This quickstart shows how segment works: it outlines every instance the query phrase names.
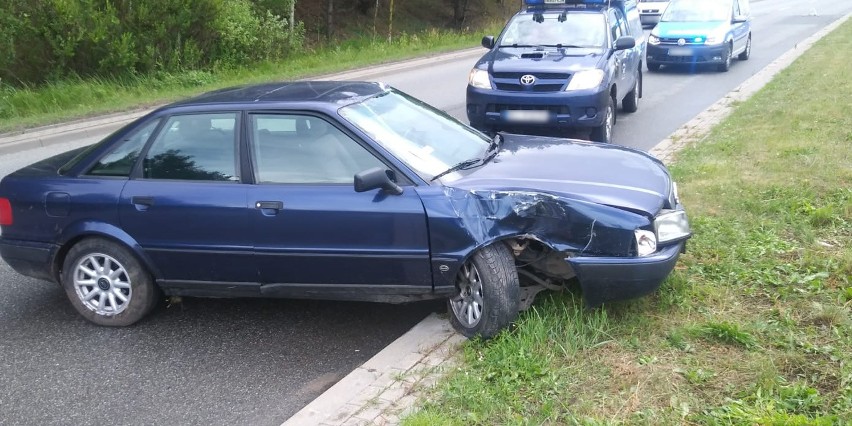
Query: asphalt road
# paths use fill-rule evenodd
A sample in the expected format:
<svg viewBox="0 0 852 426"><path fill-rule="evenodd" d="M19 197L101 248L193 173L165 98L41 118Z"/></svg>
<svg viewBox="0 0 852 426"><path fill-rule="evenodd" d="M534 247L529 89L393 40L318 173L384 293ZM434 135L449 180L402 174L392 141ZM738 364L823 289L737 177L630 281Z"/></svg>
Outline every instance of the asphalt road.
<svg viewBox="0 0 852 426"><path fill-rule="evenodd" d="M313 398L431 312L444 309L439 302L399 306L370 304L280 300L224 300L186 299L182 304L162 308L136 326L124 329L100 328L87 323L77 315L58 286L19 276L0 261L0 424L280 424ZM645 89L638 113L620 115L614 132L618 143L646 150L794 45L852 9L852 3L833 0L753 0L754 38L752 60L735 62L728 74L707 70L679 69L645 74ZM389 73L379 70L358 78L386 81L464 120L464 96L467 74L480 52L475 52L457 60ZM4 156L0 160L0 177L37 159L95 141L100 136Z"/></svg>

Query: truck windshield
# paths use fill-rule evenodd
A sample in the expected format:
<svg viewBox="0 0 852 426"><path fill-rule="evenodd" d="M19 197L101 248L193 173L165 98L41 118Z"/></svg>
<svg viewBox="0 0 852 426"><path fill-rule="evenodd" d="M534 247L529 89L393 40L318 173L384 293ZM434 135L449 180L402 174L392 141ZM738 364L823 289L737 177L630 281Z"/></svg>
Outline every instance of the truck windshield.
<svg viewBox="0 0 852 426"><path fill-rule="evenodd" d="M564 21L560 21L560 12L533 14L524 14L516 15L507 26L499 42L499 46L551 46L600 48L606 43L606 26L603 15L599 13L569 13L564 16ZM541 19L535 19L537 15Z"/></svg>

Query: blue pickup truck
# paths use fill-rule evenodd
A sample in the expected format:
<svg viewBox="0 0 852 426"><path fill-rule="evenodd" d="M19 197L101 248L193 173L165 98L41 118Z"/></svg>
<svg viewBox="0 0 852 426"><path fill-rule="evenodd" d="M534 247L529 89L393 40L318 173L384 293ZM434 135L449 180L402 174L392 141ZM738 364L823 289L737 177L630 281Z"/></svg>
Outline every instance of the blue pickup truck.
<svg viewBox="0 0 852 426"><path fill-rule="evenodd" d="M616 108L620 100L624 112L636 112L642 92L642 71L646 44L636 0L525 0L523 8L510 19L498 37L487 36L482 39L482 46L490 50L476 63L470 74L467 90L467 116L472 126L487 133L502 131L532 134L557 134L572 128L590 129L590 139L600 142L612 143L612 132L616 119Z"/></svg>

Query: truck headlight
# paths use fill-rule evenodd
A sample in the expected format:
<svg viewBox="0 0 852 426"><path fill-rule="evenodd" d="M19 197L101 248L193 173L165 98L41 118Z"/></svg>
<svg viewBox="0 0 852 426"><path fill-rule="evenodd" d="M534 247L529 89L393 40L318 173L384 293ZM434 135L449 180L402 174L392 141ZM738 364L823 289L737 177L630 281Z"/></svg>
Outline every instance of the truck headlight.
<svg viewBox="0 0 852 426"><path fill-rule="evenodd" d="M604 73L603 70L597 69L592 69L588 70L577 71L571 78L571 80L565 90L568 91L590 89L598 87L601 83L604 77Z"/></svg>
<svg viewBox="0 0 852 426"><path fill-rule="evenodd" d="M654 232L649 231L645 230L634 230L637 247L637 252L639 256L646 256L651 254L655 252L657 247L657 240Z"/></svg>
<svg viewBox="0 0 852 426"><path fill-rule="evenodd" d="M691 235L691 231L685 210L668 210L664 211L655 218L654 223L657 239L660 244L685 238Z"/></svg>
<svg viewBox="0 0 852 426"><path fill-rule="evenodd" d="M493 89L490 80L489 76L487 71L481 69L475 68L470 71L469 77L469 84L473 87L483 89Z"/></svg>

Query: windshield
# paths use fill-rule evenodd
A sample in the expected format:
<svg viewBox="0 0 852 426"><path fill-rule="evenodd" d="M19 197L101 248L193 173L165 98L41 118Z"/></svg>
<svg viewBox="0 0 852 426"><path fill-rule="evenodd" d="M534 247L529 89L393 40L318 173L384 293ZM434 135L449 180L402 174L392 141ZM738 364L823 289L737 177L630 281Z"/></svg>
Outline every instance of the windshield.
<svg viewBox="0 0 852 426"><path fill-rule="evenodd" d="M670 3L661 17L661 22L701 22L728 21L732 19L732 5L730 1L687 0L678 0Z"/></svg>
<svg viewBox="0 0 852 426"><path fill-rule="evenodd" d="M464 161L483 158L491 143L490 139L446 114L416 99L395 90L391 90L383 94L342 108L339 112L343 118L367 134L398 159L406 164L425 180L429 181L435 176ZM446 175L451 179L458 176L458 172Z"/></svg>
<svg viewBox="0 0 852 426"><path fill-rule="evenodd" d="M597 13L571 13L563 15L564 21L560 21L560 13L544 13L542 14L523 14L517 15L509 22L499 42L499 46L555 46L559 45L567 47L602 47L606 42L606 27L603 14Z"/></svg>

